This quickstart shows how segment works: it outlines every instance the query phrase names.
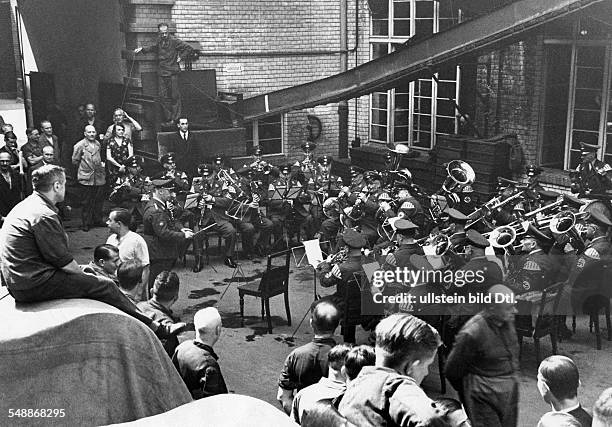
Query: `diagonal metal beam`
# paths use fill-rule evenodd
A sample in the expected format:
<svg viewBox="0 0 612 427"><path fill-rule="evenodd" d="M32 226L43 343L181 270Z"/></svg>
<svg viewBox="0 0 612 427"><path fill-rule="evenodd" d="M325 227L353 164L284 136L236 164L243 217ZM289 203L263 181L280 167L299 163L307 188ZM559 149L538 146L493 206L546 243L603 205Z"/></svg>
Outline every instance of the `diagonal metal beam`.
<svg viewBox="0 0 612 427"><path fill-rule="evenodd" d="M551 21L576 12L598 3L610 3L612 0L520 0L490 13L458 25L401 50L361 65L348 71L322 79L245 99L234 104L234 108L242 113L244 120L251 120L292 110L306 108L360 96L373 92L376 88L391 87L400 80L415 79L425 76L430 76L431 70L436 70L445 64L455 62L463 55L470 54L516 36Z"/></svg>

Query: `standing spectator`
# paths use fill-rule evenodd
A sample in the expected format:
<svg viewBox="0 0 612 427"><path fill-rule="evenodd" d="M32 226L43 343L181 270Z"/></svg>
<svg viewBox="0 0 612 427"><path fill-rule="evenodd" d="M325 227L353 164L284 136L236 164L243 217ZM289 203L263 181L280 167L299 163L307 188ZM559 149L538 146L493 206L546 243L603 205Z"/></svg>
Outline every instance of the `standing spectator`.
<svg viewBox="0 0 612 427"><path fill-rule="evenodd" d="M27 177L27 193L30 194L32 193L31 179L33 171L45 165L50 164L57 164L55 158L54 148L50 145L46 145L42 147L40 159L42 160L33 164L28 168ZM30 156L31 159L34 156Z"/></svg>
<svg viewBox="0 0 612 427"><path fill-rule="evenodd" d="M11 167L12 158L10 154L11 153L0 151L0 226L9 213L21 200L22 189L21 186L21 181L19 173Z"/></svg>
<svg viewBox="0 0 612 427"><path fill-rule="evenodd" d="M94 226L103 225L102 218L102 213L104 198L105 172L104 163L101 157L101 145L96 139L96 130L94 126L88 125L85 129L85 138L78 142L73 148L72 163L78 167L77 178L82 190L82 231L89 231L90 226Z"/></svg>
<svg viewBox="0 0 612 427"><path fill-rule="evenodd" d="M132 219L131 215L128 210L121 208L116 208L111 211L107 221L107 225L111 234L108 238L106 243L114 246L118 248L120 258L122 263L129 261L135 261L142 266L142 281L143 285L141 294L138 298L142 300L148 299L148 288L150 268L149 252L145 241L142 236L130 230Z"/></svg>
<svg viewBox="0 0 612 427"><path fill-rule="evenodd" d="M111 136L110 139L106 140L106 161L108 162L109 178L109 183L115 184L119 175L126 173L126 160L132 156L133 156L133 144L129 137L125 136L125 129L124 124L120 123L112 126Z"/></svg>
<svg viewBox="0 0 612 427"><path fill-rule="evenodd" d="M39 141L40 135L38 129L34 128L26 128L27 141L21 148L23 156L29 168L42 163L43 157L42 149L46 146Z"/></svg>
<svg viewBox="0 0 612 427"><path fill-rule="evenodd" d="M198 311L194 317L194 324L196 332L196 339L189 341L185 341L178 346L172 357L174 364L194 399L199 399L215 395L229 393L218 363L218 357L213 348L221 333L222 325L221 318L216 308L209 307Z"/></svg>
<svg viewBox="0 0 612 427"><path fill-rule="evenodd" d="M351 348L346 357L344 368L347 387L357 378L363 367L375 365L375 356L374 349L368 345L362 345ZM344 393L335 398L333 401L335 407L338 407L344 395Z"/></svg>
<svg viewBox="0 0 612 427"><path fill-rule="evenodd" d="M340 344L333 347L328 354L328 375L321 378L318 382L300 390L293 400L290 417L299 424L305 412L308 412L315 402L325 399L333 399L344 393L346 389L346 377L344 368L346 357L351 347L346 344Z"/></svg>
<svg viewBox="0 0 612 427"><path fill-rule="evenodd" d="M89 103L85 105L85 114L79 121L76 127L75 132L75 139L79 139L85 130L86 126L93 126L96 131L96 138L99 138L101 142L104 138L106 130L106 126L102 122L96 115L96 109L95 104Z"/></svg>
<svg viewBox="0 0 612 427"><path fill-rule="evenodd" d="M41 146L49 145L54 148L55 160L56 164L60 165L61 163L62 155L60 143L58 137L53 133L53 129L52 124L47 120L43 120L40 124L42 134L39 137L39 141Z"/></svg>
<svg viewBox="0 0 612 427"><path fill-rule="evenodd" d="M33 172L33 181L34 193L18 204L5 219L4 225L0 230L0 265L2 276L10 293L17 302L38 302L63 298L91 298L111 305L134 317L150 327L160 337L166 337L178 333L185 327L184 323L167 326L161 325L144 314L122 294L113 282L105 278L84 273L74 259L68 248L67 235L58 216L55 204L64 200L66 179L63 168L53 165L46 165Z"/></svg>
<svg viewBox="0 0 612 427"><path fill-rule="evenodd" d="M118 282L117 275L116 276L117 270L121 263L117 247L108 244L104 244L96 247L93 254L93 260L83 268L84 272L104 277L116 283Z"/></svg>
<svg viewBox="0 0 612 427"><path fill-rule="evenodd" d="M433 402L419 386L421 382L428 373L429 366L435 358L437 350L441 342L438 332L426 322L407 314L394 314L380 321L376 328L375 366L363 368L357 378L352 381L339 405L339 412L351 422L359 426L380 426L384 425L409 426L445 426L442 415Z"/></svg>
<svg viewBox="0 0 612 427"><path fill-rule="evenodd" d="M484 310L472 317L462 328L456 338L454 347L447 360L445 370L446 376L458 392L470 418L474 426L491 427L513 427L517 426L518 404L518 384L517 375L519 368L518 360L519 346L514 324L516 309L512 302L486 304ZM492 301L501 296L507 301L514 301L514 293L504 285L493 285L487 294Z"/></svg>
<svg viewBox="0 0 612 427"><path fill-rule="evenodd" d="M143 267L135 260L129 260L120 264L117 270L118 287L122 292L132 303L136 304L139 302L141 293L140 287L143 285L142 276Z"/></svg>
<svg viewBox="0 0 612 427"><path fill-rule="evenodd" d="M158 26L158 40L156 44L146 47L139 47L134 50L135 55L141 52L146 53L157 53L158 69L158 78L159 92L167 126L171 125L179 119L182 107L178 79L180 71L179 61L183 58L193 55L193 48L188 44L181 40L170 35L168 25L162 22Z"/></svg>
<svg viewBox="0 0 612 427"><path fill-rule="evenodd" d="M308 386L315 383L328 374L328 353L335 344L334 333L338 326L340 319L339 309L329 300L319 300L311 307L312 315L310 323L314 333L313 341L295 349L287 356L279 380L279 387L277 395L278 400L287 414L291 412L293 398L295 393Z"/></svg>
<svg viewBox="0 0 612 427"><path fill-rule="evenodd" d="M591 415L581 407L577 395L577 391L580 384L578 368L570 358L558 355L553 355L542 361L538 369L537 380L537 386L539 391L545 402L549 403L554 411L561 412L565 412L575 417L581 423L583 427L591 427L592 421Z"/></svg>
<svg viewBox="0 0 612 427"><path fill-rule="evenodd" d="M608 388L602 392L593 407L593 427L612 427L612 388Z"/></svg>
<svg viewBox="0 0 612 427"><path fill-rule="evenodd" d="M167 203L171 197L170 189L173 188L173 182L169 180L153 180L152 183L154 187L151 199L147 202L143 216L143 230L144 238L147 243L150 257L150 265L149 288L153 286L153 282L157 276L161 271L173 269L178 255L178 248L185 245L185 240L193 237L193 232L187 229L177 230L171 214L167 208Z"/></svg>
<svg viewBox="0 0 612 427"><path fill-rule="evenodd" d="M179 117L177 125L178 131L173 134L169 140L169 144L166 148L167 152L171 152L175 153L177 170L186 172L189 177L193 177L196 172L198 161L201 157L197 147L197 144L194 136L189 130L189 120L185 117Z"/></svg>
<svg viewBox="0 0 612 427"><path fill-rule="evenodd" d="M4 139L5 145L0 148L0 152L5 152L11 155L11 167L16 170L19 169L20 162L20 158L18 146L17 141L17 136L12 132L8 132L4 134Z"/></svg>
<svg viewBox="0 0 612 427"><path fill-rule="evenodd" d="M105 135L105 140L111 139L114 125L122 124L124 127L124 136L131 141L133 141L135 132L142 130L142 126L134 119L127 114L123 109L117 108L113 113L113 123L107 129Z"/></svg>
<svg viewBox="0 0 612 427"><path fill-rule="evenodd" d="M139 303L137 307L153 319L163 325L170 326L180 321L174 317L171 307L178 299L180 281L176 273L167 271L162 271L155 279L153 290L153 295L151 299ZM179 343L177 337L174 335L165 339L162 339L162 343L168 355L171 357Z"/></svg>

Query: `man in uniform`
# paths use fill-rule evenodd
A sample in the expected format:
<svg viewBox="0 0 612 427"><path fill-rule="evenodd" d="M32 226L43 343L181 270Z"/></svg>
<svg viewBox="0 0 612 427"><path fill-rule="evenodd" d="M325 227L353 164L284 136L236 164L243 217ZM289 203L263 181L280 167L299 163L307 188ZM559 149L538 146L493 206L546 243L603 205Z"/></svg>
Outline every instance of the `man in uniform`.
<svg viewBox="0 0 612 427"><path fill-rule="evenodd" d="M169 180L153 180L152 183L154 188L152 198L147 203L144 210L143 220L144 226L143 234L148 246L150 258L150 265L149 288L153 286L155 279L160 272L165 271L169 271L173 269L179 254L179 247L185 245L185 241L193 236L193 232L188 229L176 230L174 221L171 220L171 215L167 208L167 203L171 197L171 191L174 187L174 183Z"/></svg>
<svg viewBox="0 0 612 427"><path fill-rule="evenodd" d="M273 234L276 246L285 241L285 232L287 241L292 237L294 231L292 226L294 221L291 217L292 206L293 200L286 200L281 197L287 197L290 192L292 187L300 184L291 178L291 165L283 165L278 170L271 172L279 175L270 184L270 188L273 192L269 201L268 210L268 216L273 224ZM293 220L289 223L286 223L290 217Z"/></svg>
<svg viewBox="0 0 612 427"><path fill-rule="evenodd" d="M591 193L605 193L612 189L612 166L597 159L597 153L600 148L600 145L593 145L580 142L581 152L581 164L577 167L576 171L579 175L580 181L582 187L580 193L588 194Z"/></svg>
<svg viewBox="0 0 612 427"><path fill-rule="evenodd" d="M212 229L219 232L225 241L225 255L224 264L231 268L238 267L233 258L237 236L236 229L232 223L233 219L228 216L226 212L232 203L232 198L230 194L230 187L219 179L218 172L208 165L201 166L202 178L202 187L196 191L201 192L203 197L200 203L201 210L208 204L210 207L210 214L216 226ZM196 266L200 265L198 271L201 267L201 255L196 255ZM197 246L195 249L196 253L201 253L201 245L196 241Z"/></svg>
<svg viewBox="0 0 612 427"><path fill-rule="evenodd" d="M519 346L514 324L514 317L516 310L512 302L494 303L487 304L484 310L473 317L463 326L456 339L455 344L446 362L445 371L446 377L458 392L474 427L513 427L517 426L518 404L518 380L519 364L518 360ZM497 296L503 296L505 301L512 301L513 294L510 289L502 285L495 285L489 289L487 294L494 302Z"/></svg>
<svg viewBox="0 0 612 427"><path fill-rule="evenodd" d="M422 247L415 242L415 235L418 228L415 224L404 218L396 220L395 225L397 236L396 240L397 244L397 248L394 252L390 253L386 256L382 265L383 269L388 270L399 268L412 267L410 260L411 255L424 255Z"/></svg>
<svg viewBox="0 0 612 427"><path fill-rule="evenodd" d="M453 227L452 232L449 236L453 254L451 257L451 262L455 268L461 267L466 261L462 255L465 251L465 247L467 243L467 238L465 230L465 226L468 221L468 217L460 211L454 208L448 208L444 211L449 215L449 224Z"/></svg>
<svg viewBox="0 0 612 427"><path fill-rule="evenodd" d="M343 241L348 249L346 259L336 264L331 264L327 262L323 262L320 266L322 275L320 280L323 287L327 287L336 286L336 291L332 297L333 301L344 310L349 310L349 314L361 310L361 294L359 286L356 282L355 273L361 273L363 263L361 249L367 245L367 241L364 236L353 229L347 229L342 236ZM343 325L343 334L345 342L355 342L355 325ZM348 296L347 300L348 306L344 306L345 298L348 291Z"/></svg>
<svg viewBox="0 0 612 427"><path fill-rule="evenodd" d="M186 173L177 169L174 153L170 152L161 156L160 162L165 170L156 175L153 179L167 180L171 180L172 186L172 197L168 200L167 205L172 214L172 218L185 226L193 228L195 219L192 213L183 209L186 197L186 194L190 187L188 177ZM180 249L180 255L184 255L184 247Z"/></svg>
<svg viewBox="0 0 612 427"><path fill-rule="evenodd" d="M132 216L138 214L139 218L135 221L140 221L144 213L144 209L143 202L147 201L150 190L151 181L148 177L141 175L141 170L142 158L136 156L132 156L125 160L126 173L118 178L114 184L114 188L109 196L109 200L114 203L127 209Z"/></svg>

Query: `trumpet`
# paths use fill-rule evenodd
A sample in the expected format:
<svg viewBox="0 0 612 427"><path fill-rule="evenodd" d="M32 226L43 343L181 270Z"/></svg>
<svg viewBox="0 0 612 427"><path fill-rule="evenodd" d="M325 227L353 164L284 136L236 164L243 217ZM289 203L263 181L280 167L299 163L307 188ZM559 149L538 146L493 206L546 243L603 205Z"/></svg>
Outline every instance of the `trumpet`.
<svg viewBox="0 0 612 427"><path fill-rule="evenodd" d="M523 195L525 190L521 190L515 194L502 200L500 196L495 197L473 212L468 215L468 218L472 219L473 218L470 222L466 223L465 228L468 229L472 227L477 223L485 218L490 212L495 211L520 198L524 196ZM533 214L531 212L526 215Z"/></svg>

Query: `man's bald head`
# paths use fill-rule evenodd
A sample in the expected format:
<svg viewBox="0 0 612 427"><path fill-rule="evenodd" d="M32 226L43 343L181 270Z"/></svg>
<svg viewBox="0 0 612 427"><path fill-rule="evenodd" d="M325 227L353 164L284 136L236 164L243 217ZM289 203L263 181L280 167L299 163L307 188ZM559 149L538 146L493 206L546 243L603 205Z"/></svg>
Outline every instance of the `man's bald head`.
<svg viewBox="0 0 612 427"><path fill-rule="evenodd" d="M501 320L506 321L510 321L514 320L514 316L517 312L515 306L515 296L513 291L505 285L497 284L489 288L487 293L491 302L486 305L486 309L490 312L495 315Z"/></svg>
<svg viewBox="0 0 612 427"><path fill-rule="evenodd" d="M220 315L217 309L213 307L208 307L198 311L194 317L194 324L197 335L201 338L207 337L208 338L218 336L220 332L222 320Z"/></svg>
<svg viewBox="0 0 612 427"><path fill-rule="evenodd" d="M323 300L319 300L312 306L312 312L311 325L315 333L322 334L333 334L338 326L340 319L340 313L338 309L331 301Z"/></svg>
<svg viewBox="0 0 612 427"><path fill-rule="evenodd" d="M84 135L86 139L90 141L94 141L95 140L97 131L93 125L86 125L84 129Z"/></svg>

